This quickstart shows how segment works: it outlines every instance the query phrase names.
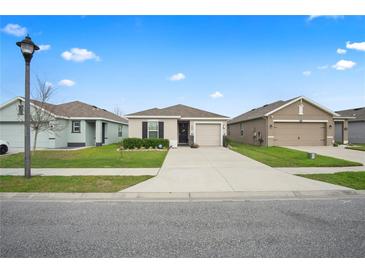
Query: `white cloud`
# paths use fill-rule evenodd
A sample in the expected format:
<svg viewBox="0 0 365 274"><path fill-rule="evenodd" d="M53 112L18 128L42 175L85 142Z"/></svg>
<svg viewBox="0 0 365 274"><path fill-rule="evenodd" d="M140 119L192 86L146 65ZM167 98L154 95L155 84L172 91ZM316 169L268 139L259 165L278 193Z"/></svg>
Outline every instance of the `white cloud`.
<svg viewBox="0 0 365 274"><path fill-rule="evenodd" d="M339 61L331 67L337 70L345 70L353 68L356 64L355 62L348 60L341 60Z"/></svg>
<svg viewBox="0 0 365 274"><path fill-rule="evenodd" d="M75 85L75 82L71 80L67 79L64 79L58 82L58 84L59 86L70 87Z"/></svg>
<svg viewBox="0 0 365 274"><path fill-rule="evenodd" d="M68 61L81 62L83 62L87 60L91 60L93 59L96 61L100 61L100 57L98 56L93 52L86 49L77 48L73 48L68 51L66 51L61 54L62 58L63 58Z"/></svg>
<svg viewBox="0 0 365 274"><path fill-rule="evenodd" d="M341 55L346 54L347 50L340 48L338 48L336 52Z"/></svg>
<svg viewBox="0 0 365 274"><path fill-rule="evenodd" d="M51 45L47 44L43 45L39 45L39 51L46 51L50 49L51 47Z"/></svg>
<svg viewBox="0 0 365 274"><path fill-rule="evenodd" d="M169 80L172 81L178 81L183 80L187 77L182 73L177 73L169 77Z"/></svg>
<svg viewBox="0 0 365 274"><path fill-rule="evenodd" d="M210 93L210 97L214 99L221 98L224 96L221 92L217 91L215 93L214 91L211 95Z"/></svg>
<svg viewBox="0 0 365 274"><path fill-rule="evenodd" d="M330 66L326 65L321 65L323 66L318 66L317 69L322 70L326 69Z"/></svg>
<svg viewBox="0 0 365 274"><path fill-rule="evenodd" d="M333 15L326 15L328 16L322 15L310 15L307 20L310 21L314 20L320 17L323 17L333 19L343 19L344 17L345 16Z"/></svg>
<svg viewBox="0 0 365 274"><path fill-rule="evenodd" d="M346 48L351 49L362 51L365 51L365 42L356 42L352 43L348 41L346 44Z"/></svg>
<svg viewBox="0 0 365 274"><path fill-rule="evenodd" d="M308 70L307 71L303 71L302 74L305 76L310 76L312 72Z"/></svg>
<svg viewBox="0 0 365 274"><path fill-rule="evenodd" d="M17 24L8 24L3 28L0 30L10 35L17 36L17 37L24 36L27 34L27 30L26 28L21 26Z"/></svg>

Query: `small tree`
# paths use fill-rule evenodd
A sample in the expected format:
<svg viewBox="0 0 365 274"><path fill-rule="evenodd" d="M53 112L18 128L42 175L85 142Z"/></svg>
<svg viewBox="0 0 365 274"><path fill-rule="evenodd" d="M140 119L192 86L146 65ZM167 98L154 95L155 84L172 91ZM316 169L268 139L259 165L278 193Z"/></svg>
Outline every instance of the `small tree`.
<svg viewBox="0 0 365 274"><path fill-rule="evenodd" d="M122 109L117 104L115 107L114 105L113 113L118 116L121 116L122 117L124 113Z"/></svg>
<svg viewBox="0 0 365 274"><path fill-rule="evenodd" d="M64 126L60 125L56 120L54 116L49 108L47 110L48 103L50 99L53 95L56 89L51 84L46 81L43 81L37 78L37 86L36 91L33 97L37 102L33 102L36 106L32 108L31 115L31 127L33 131L34 135L34 139L33 150L36 151L38 133L47 131L56 132L64 129Z"/></svg>

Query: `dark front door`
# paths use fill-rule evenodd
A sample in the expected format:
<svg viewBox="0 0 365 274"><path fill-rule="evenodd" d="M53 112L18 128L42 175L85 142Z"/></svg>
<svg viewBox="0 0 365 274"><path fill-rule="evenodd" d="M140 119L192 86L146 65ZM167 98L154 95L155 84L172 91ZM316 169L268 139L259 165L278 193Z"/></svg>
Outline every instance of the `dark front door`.
<svg viewBox="0 0 365 274"><path fill-rule="evenodd" d="M105 144L105 128L106 124L104 123L102 123L102 143Z"/></svg>
<svg viewBox="0 0 365 274"><path fill-rule="evenodd" d="M179 136L178 143L181 144L188 144L188 142L189 122L187 121L185 122L179 122L178 125L178 132Z"/></svg>

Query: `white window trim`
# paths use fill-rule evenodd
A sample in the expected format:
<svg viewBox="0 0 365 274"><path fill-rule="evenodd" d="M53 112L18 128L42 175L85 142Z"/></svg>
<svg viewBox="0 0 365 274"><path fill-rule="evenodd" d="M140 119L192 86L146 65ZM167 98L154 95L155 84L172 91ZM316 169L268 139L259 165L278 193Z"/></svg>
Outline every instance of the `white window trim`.
<svg viewBox="0 0 365 274"><path fill-rule="evenodd" d="M81 120L72 120L71 123L72 130L71 133L81 133ZM75 131L75 127L74 123L77 122L79 123L79 131Z"/></svg>
<svg viewBox="0 0 365 274"><path fill-rule="evenodd" d="M148 140L150 138L149 134L150 130L149 130L148 125L149 122L157 122L157 130L151 130L152 131L156 131L157 133L157 137L155 138L159 138L159 121L157 120L147 120L147 136Z"/></svg>
<svg viewBox="0 0 365 274"><path fill-rule="evenodd" d="M194 143L196 143L196 125L199 124L219 124L220 126L220 132L221 130L220 139L220 145L223 146L223 137L224 131L223 124L224 124L223 122L207 121L200 121L196 122L193 122L194 127L193 131L194 135L193 133L194 139Z"/></svg>

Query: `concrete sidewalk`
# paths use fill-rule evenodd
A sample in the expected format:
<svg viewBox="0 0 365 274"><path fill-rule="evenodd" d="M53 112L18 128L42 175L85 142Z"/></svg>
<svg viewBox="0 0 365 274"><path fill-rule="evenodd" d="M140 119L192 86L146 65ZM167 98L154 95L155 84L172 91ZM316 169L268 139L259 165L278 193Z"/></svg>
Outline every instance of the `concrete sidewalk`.
<svg viewBox="0 0 365 274"><path fill-rule="evenodd" d="M286 168L275 168L276 170L290 174L311 174L328 173L326 174L333 173L342 172L353 171L357 172L360 171L364 171L365 173L365 166L355 166L353 167L306 167Z"/></svg>
<svg viewBox="0 0 365 274"><path fill-rule="evenodd" d="M352 161L361 163L365 166L365 152L355 150L347 149L341 146L337 147L329 146L287 146L287 148L298 150L306 152L311 152L326 156Z"/></svg>
<svg viewBox="0 0 365 274"><path fill-rule="evenodd" d="M133 176L148 175L155 176L159 173L159 168L32 168L32 175L37 176ZM0 168L0 175L23 176L24 174L24 168Z"/></svg>

